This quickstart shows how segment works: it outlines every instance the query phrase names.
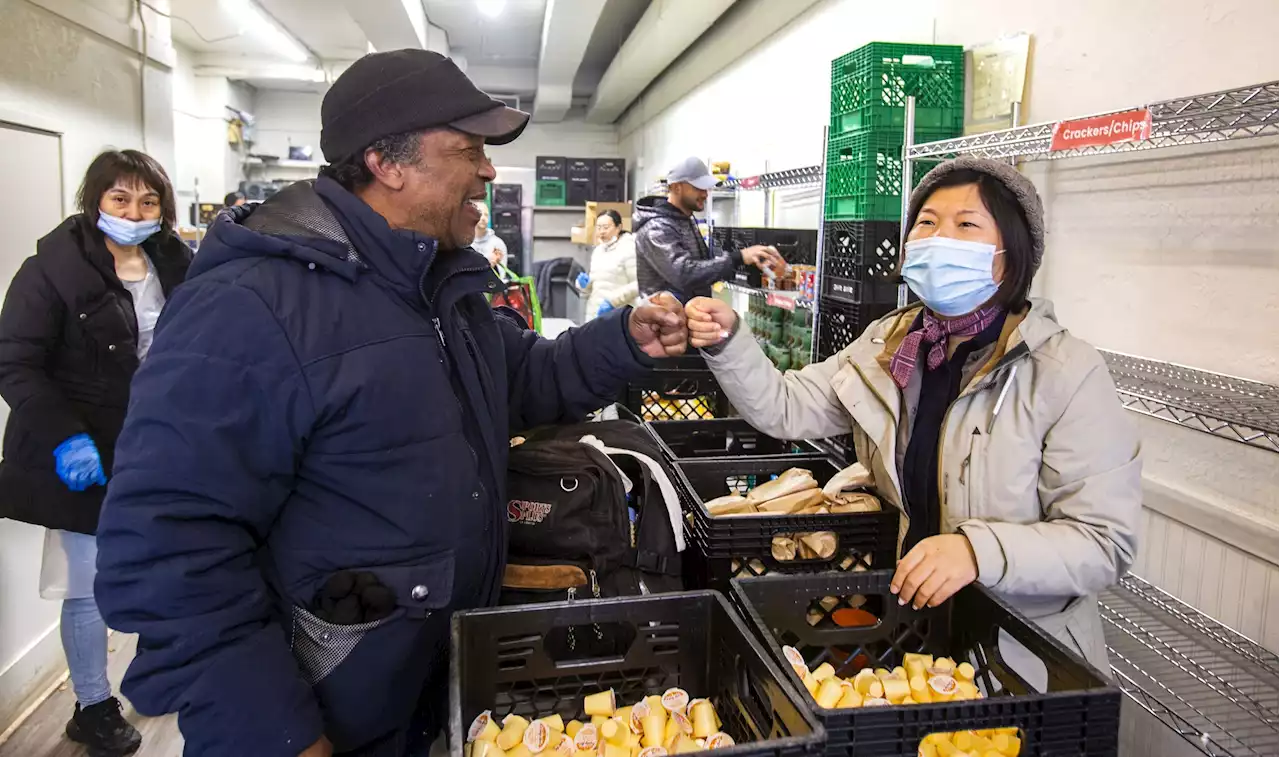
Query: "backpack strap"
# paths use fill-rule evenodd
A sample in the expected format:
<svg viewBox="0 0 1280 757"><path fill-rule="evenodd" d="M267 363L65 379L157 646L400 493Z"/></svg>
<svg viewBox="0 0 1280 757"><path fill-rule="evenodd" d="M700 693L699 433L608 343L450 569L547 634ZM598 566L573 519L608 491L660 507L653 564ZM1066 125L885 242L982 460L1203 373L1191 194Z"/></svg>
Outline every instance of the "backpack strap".
<svg viewBox="0 0 1280 757"><path fill-rule="evenodd" d="M665 470L657 461L650 457L635 451L607 446L596 437L588 435L581 438L581 442L596 448L607 455L625 455L635 458L645 467L656 482L662 495L670 519L677 552L683 552L686 546L681 519L682 511L678 492Z"/></svg>

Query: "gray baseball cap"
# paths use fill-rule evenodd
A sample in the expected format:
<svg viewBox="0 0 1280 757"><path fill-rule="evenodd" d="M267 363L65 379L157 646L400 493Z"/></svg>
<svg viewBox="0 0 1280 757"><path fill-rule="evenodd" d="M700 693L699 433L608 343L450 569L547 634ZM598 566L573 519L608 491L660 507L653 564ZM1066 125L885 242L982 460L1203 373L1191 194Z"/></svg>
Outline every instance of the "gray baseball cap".
<svg viewBox="0 0 1280 757"><path fill-rule="evenodd" d="M709 190L720 185L720 181L712 175L703 161L695 157L689 157L676 164L669 172L667 176L668 185L678 183L687 183L701 190Z"/></svg>

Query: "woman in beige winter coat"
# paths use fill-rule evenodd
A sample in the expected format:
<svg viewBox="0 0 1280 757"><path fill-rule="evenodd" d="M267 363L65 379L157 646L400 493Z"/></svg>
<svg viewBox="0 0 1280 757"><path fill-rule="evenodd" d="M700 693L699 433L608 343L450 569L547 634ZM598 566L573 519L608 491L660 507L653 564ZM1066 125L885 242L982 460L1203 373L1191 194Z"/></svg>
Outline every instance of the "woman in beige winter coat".
<svg viewBox="0 0 1280 757"><path fill-rule="evenodd" d="M987 586L1106 674L1110 674L1095 594L1118 581L1134 561L1141 503L1139 441L1119 402L1100 353L1059 326L1049 302L1027 297L1043 253L1043 209L1034 185L1009 165L965 156L934 168L911 195L902 275L921 302L894 312L870 325L859 339L826 361L783 374L774 368L728 306L716 300L697 298L687 305L692 344L700 349L732 403L755 428L778 438L821 438L853 433L857 458L871 470L880 496L904 512L900 538L903 556L890 584L903 604L936 606L973 581Z"/></svg>

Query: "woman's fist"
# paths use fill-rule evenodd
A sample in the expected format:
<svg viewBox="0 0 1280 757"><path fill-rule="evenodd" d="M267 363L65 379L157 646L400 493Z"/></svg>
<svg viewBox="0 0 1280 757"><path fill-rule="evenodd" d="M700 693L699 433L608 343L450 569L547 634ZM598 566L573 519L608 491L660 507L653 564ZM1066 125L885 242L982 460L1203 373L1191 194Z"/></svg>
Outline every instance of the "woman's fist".
<svg viewBox="0 0 1280 757"><path fill-rule="evenodd" d="M693 347L701 349L719 344L729 337L739 317L729 304L717 299L705 297L698 297L689 301L685 307L690 343Z"/></svg>

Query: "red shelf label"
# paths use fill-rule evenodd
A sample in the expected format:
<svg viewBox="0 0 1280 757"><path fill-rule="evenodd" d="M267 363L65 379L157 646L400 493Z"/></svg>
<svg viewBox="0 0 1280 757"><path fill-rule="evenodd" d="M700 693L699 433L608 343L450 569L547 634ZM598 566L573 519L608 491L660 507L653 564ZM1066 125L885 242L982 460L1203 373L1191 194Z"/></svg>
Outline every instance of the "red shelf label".
<svg viewBox="0 0 1280 757"><path fill-rule="evenodd" d="M797 303L796 297L784 295L773 292L767 292L766 297L766 305L776 307L791 311L795 311Z"/></svg>
<svg viewBox="0 0 1280 757"><path fill-rule="evenodd" d="M738 187L742 189L752 189L760 185L761 181L761 176L753 176L738 180Z"/></svg>
<svg viewBox="0 0 1280 757"><path fill-rule="evenodd" d="M1054 128L1050 150L1055 151L1097 146L1101 146L1146 140L1151 136L1151 115L1149 109L1140 109L1102 116L1058 122Z"/></svg>

